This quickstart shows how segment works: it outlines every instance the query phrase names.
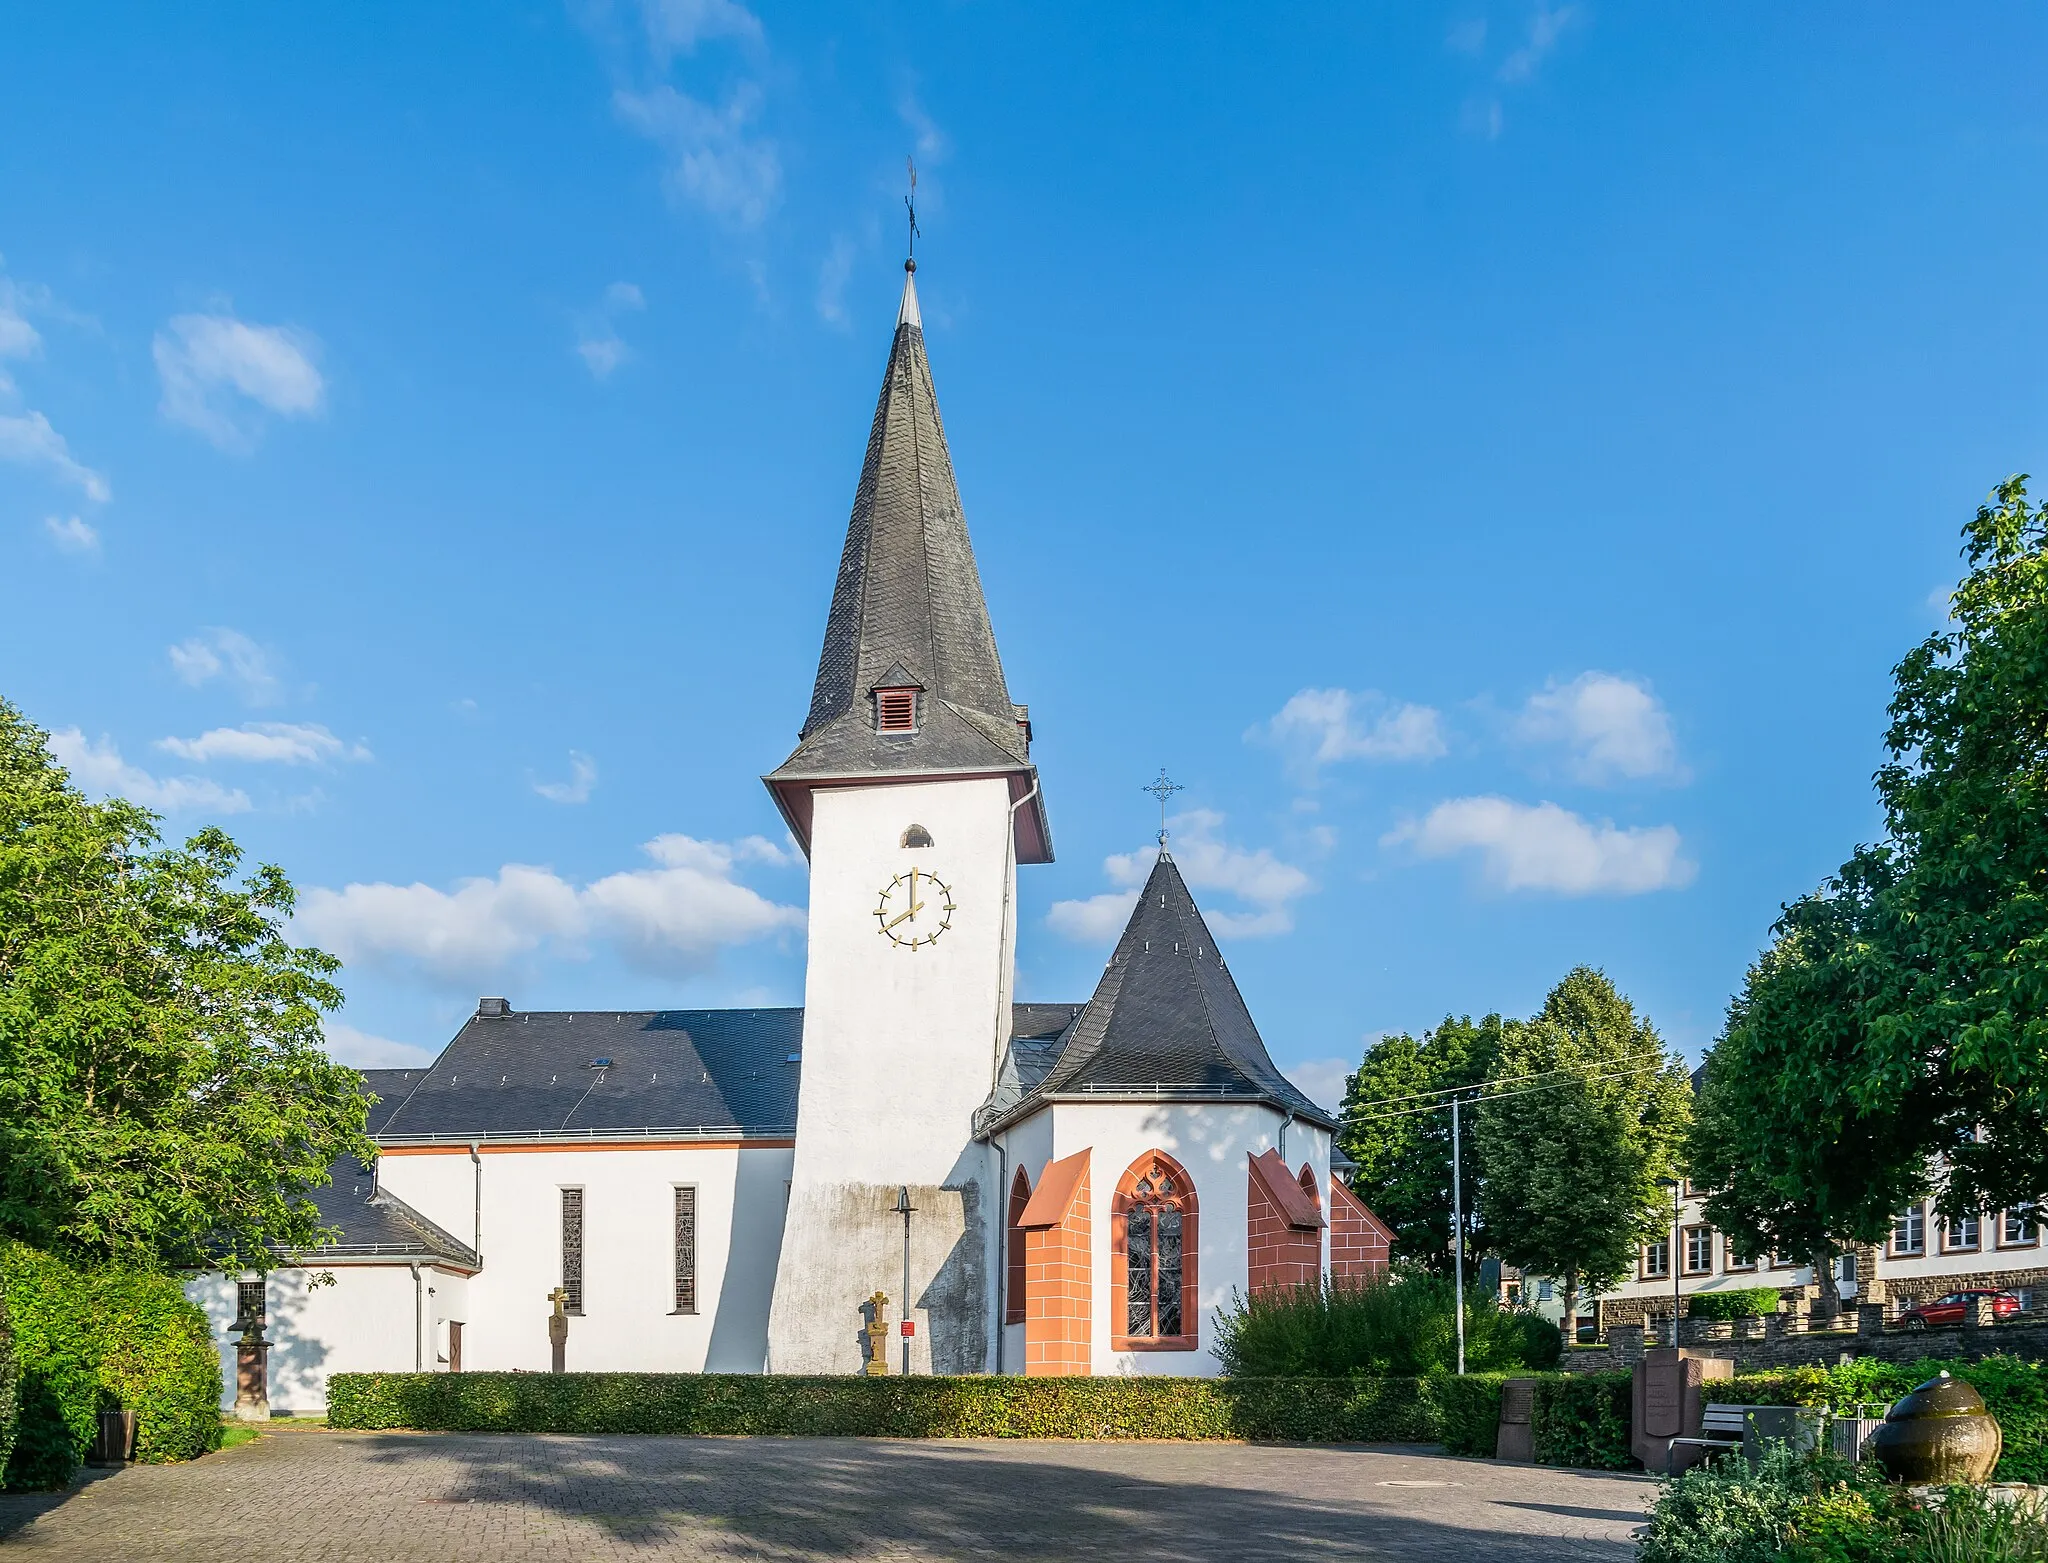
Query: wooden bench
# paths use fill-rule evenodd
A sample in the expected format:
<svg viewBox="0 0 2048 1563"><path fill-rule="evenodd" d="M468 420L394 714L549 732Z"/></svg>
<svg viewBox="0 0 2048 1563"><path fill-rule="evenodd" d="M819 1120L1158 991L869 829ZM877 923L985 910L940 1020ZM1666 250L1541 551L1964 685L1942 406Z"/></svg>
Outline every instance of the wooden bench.
<svg viewBox="0 0 2048 1563"><path fill-rule="evenodd" d="M1738 1404L1710 1403L1704 1407L1702 1418L1702 1435L1697 1437L1677 1437L1670 1441L1672 1447L1689 1446L1724 1452L1742 1447L1747 1406Z"/></svg>

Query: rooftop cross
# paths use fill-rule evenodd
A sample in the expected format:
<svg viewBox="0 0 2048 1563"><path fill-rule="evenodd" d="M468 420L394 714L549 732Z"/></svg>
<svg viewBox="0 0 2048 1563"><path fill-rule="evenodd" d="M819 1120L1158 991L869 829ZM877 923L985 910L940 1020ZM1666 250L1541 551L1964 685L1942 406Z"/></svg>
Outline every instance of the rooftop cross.
<svg viewBox="0 0 2048 1563"><path fill-rule="evenodd" d="M1140 789L1156 797L1160 808L1161 822L1158 839L1162 853L1165 848L1168 836L1166 821L1166 812L1170 796L1184 789L1181 784L1172 783L1163 765L1155 781Z"/></svg>
<svg viewBox="0 0 2048 1563"><path fill-rule="evenodd" d="M918 226L915 213L915 199L917 175L913 158L906 157L906 164L908 173L909 189L905 199L908 218L909 240L909 259L906 269L914 270L914 243L921 231Z"/></svg>

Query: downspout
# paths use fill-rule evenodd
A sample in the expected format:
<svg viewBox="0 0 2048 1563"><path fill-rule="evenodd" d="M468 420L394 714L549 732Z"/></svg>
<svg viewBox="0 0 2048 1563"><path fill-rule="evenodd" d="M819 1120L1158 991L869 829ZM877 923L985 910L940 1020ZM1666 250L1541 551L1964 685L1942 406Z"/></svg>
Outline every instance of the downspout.
<svg viewBox="0 0 2048 1563"><path fill-rule="evenodd" d="M1295 1111L1290 1107L1286 1112L1280 1129L1278 1141L1278 1150L1280 1158L1283 1164L1288 1162L1287 1139L1288 1130L1295 1118Z"/></svg>
<svg viewBox="0 0 2048 1563"><path fill-rule="evenodd" d="M1006 932L1010 929L1011 907L1016 864L1015 853L1015 816L1018 810L1038 796L1040 789L1039 779L1034 770L1031 788L1010 806L1006 842L1006 866L1000 927ZM1003 1011L1004 990L999 987L991 1067L990 1088L992 1094L998 1082L1003 1051L1009 1039L1010 1019Z"/></svg>
<svg viewBox="0 0 2048 1563"><path fill-rule="evenodd" d="M412 1260L410 1266L415 1288L415 1373L424 1371L422 1354L423 1318L424 1301L420 1263Z"/></svg>
<svg viewBox="0 0 2048 1563"><path fill-rule="evenodd" d="M1006 1132L1003 1139L991 1139L998 1158L997 1206L1003 1217L999 1246L997 1271L994 1372L999 1376L1005 1372L1005 1337L1007 1325L1006 1289L1011 1232L1007 1209L1008 1195Z"/></svg>
<svg viewBox="0 0 2048 1563"><path fill-rule="evenodd" d="M479 1268L482 1264L481 1233L481 1200L482 1186L480 1150L478 1141L470 1141L469 1152L473 1165L473 1240L472 1247L477 1257Z"/></svg>

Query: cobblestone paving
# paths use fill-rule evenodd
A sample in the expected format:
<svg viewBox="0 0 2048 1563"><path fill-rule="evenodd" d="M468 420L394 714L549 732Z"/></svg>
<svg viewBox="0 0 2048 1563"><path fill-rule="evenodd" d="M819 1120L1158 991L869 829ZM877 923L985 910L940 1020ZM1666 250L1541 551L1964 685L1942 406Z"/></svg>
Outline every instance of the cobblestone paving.
<svg viewBox="0 0 2048 1563"><path fill-rule="evenodd" d="M58 1502L0 1499L0 1550L10 1559L334 1563L643 1559L1067 1560L1426 1560L1625 1560L1652 1489L1646 1478L1489 1464L1400 1450L1158 1443L907 1442L371 1434L285 1430L187 1465L130 1468L89 1482Z"/></svg>

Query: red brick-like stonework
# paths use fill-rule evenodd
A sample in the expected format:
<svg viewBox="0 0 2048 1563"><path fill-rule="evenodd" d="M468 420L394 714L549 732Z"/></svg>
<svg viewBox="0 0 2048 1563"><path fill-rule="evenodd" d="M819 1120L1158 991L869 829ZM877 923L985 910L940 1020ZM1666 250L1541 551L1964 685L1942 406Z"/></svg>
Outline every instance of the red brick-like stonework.
<svg viewBox="0 0 2048 1563"><path fill-rule="evenodd" d="M1090 1335L1092 1319L1092 1223L1088 1150L1047 1165L1018 1220L1025 1236L1025 1372L1027 1376L1084 1376L1091 1371Z"/></svg>
<svg viewBox="0 0 2048 1563"><path fill-rule="evenodd" d="M1369 1278L1387 1267L1391 1254L1392 1233L1339 1179L1332 1177L1330 1184L1331 1201L1330 1274L1333 1281L1361 1281Z"/></svg>
<svg viewBox="0 0 2048 1563"><path fill-rule="evenodd" d="M1249 1158L1247 1193L1247 1242L1248 1288L1252 1293L1316 1282L1320 1279L1323 1220L1313 1195L1297 1181L1274 1149Z"/></svg>

